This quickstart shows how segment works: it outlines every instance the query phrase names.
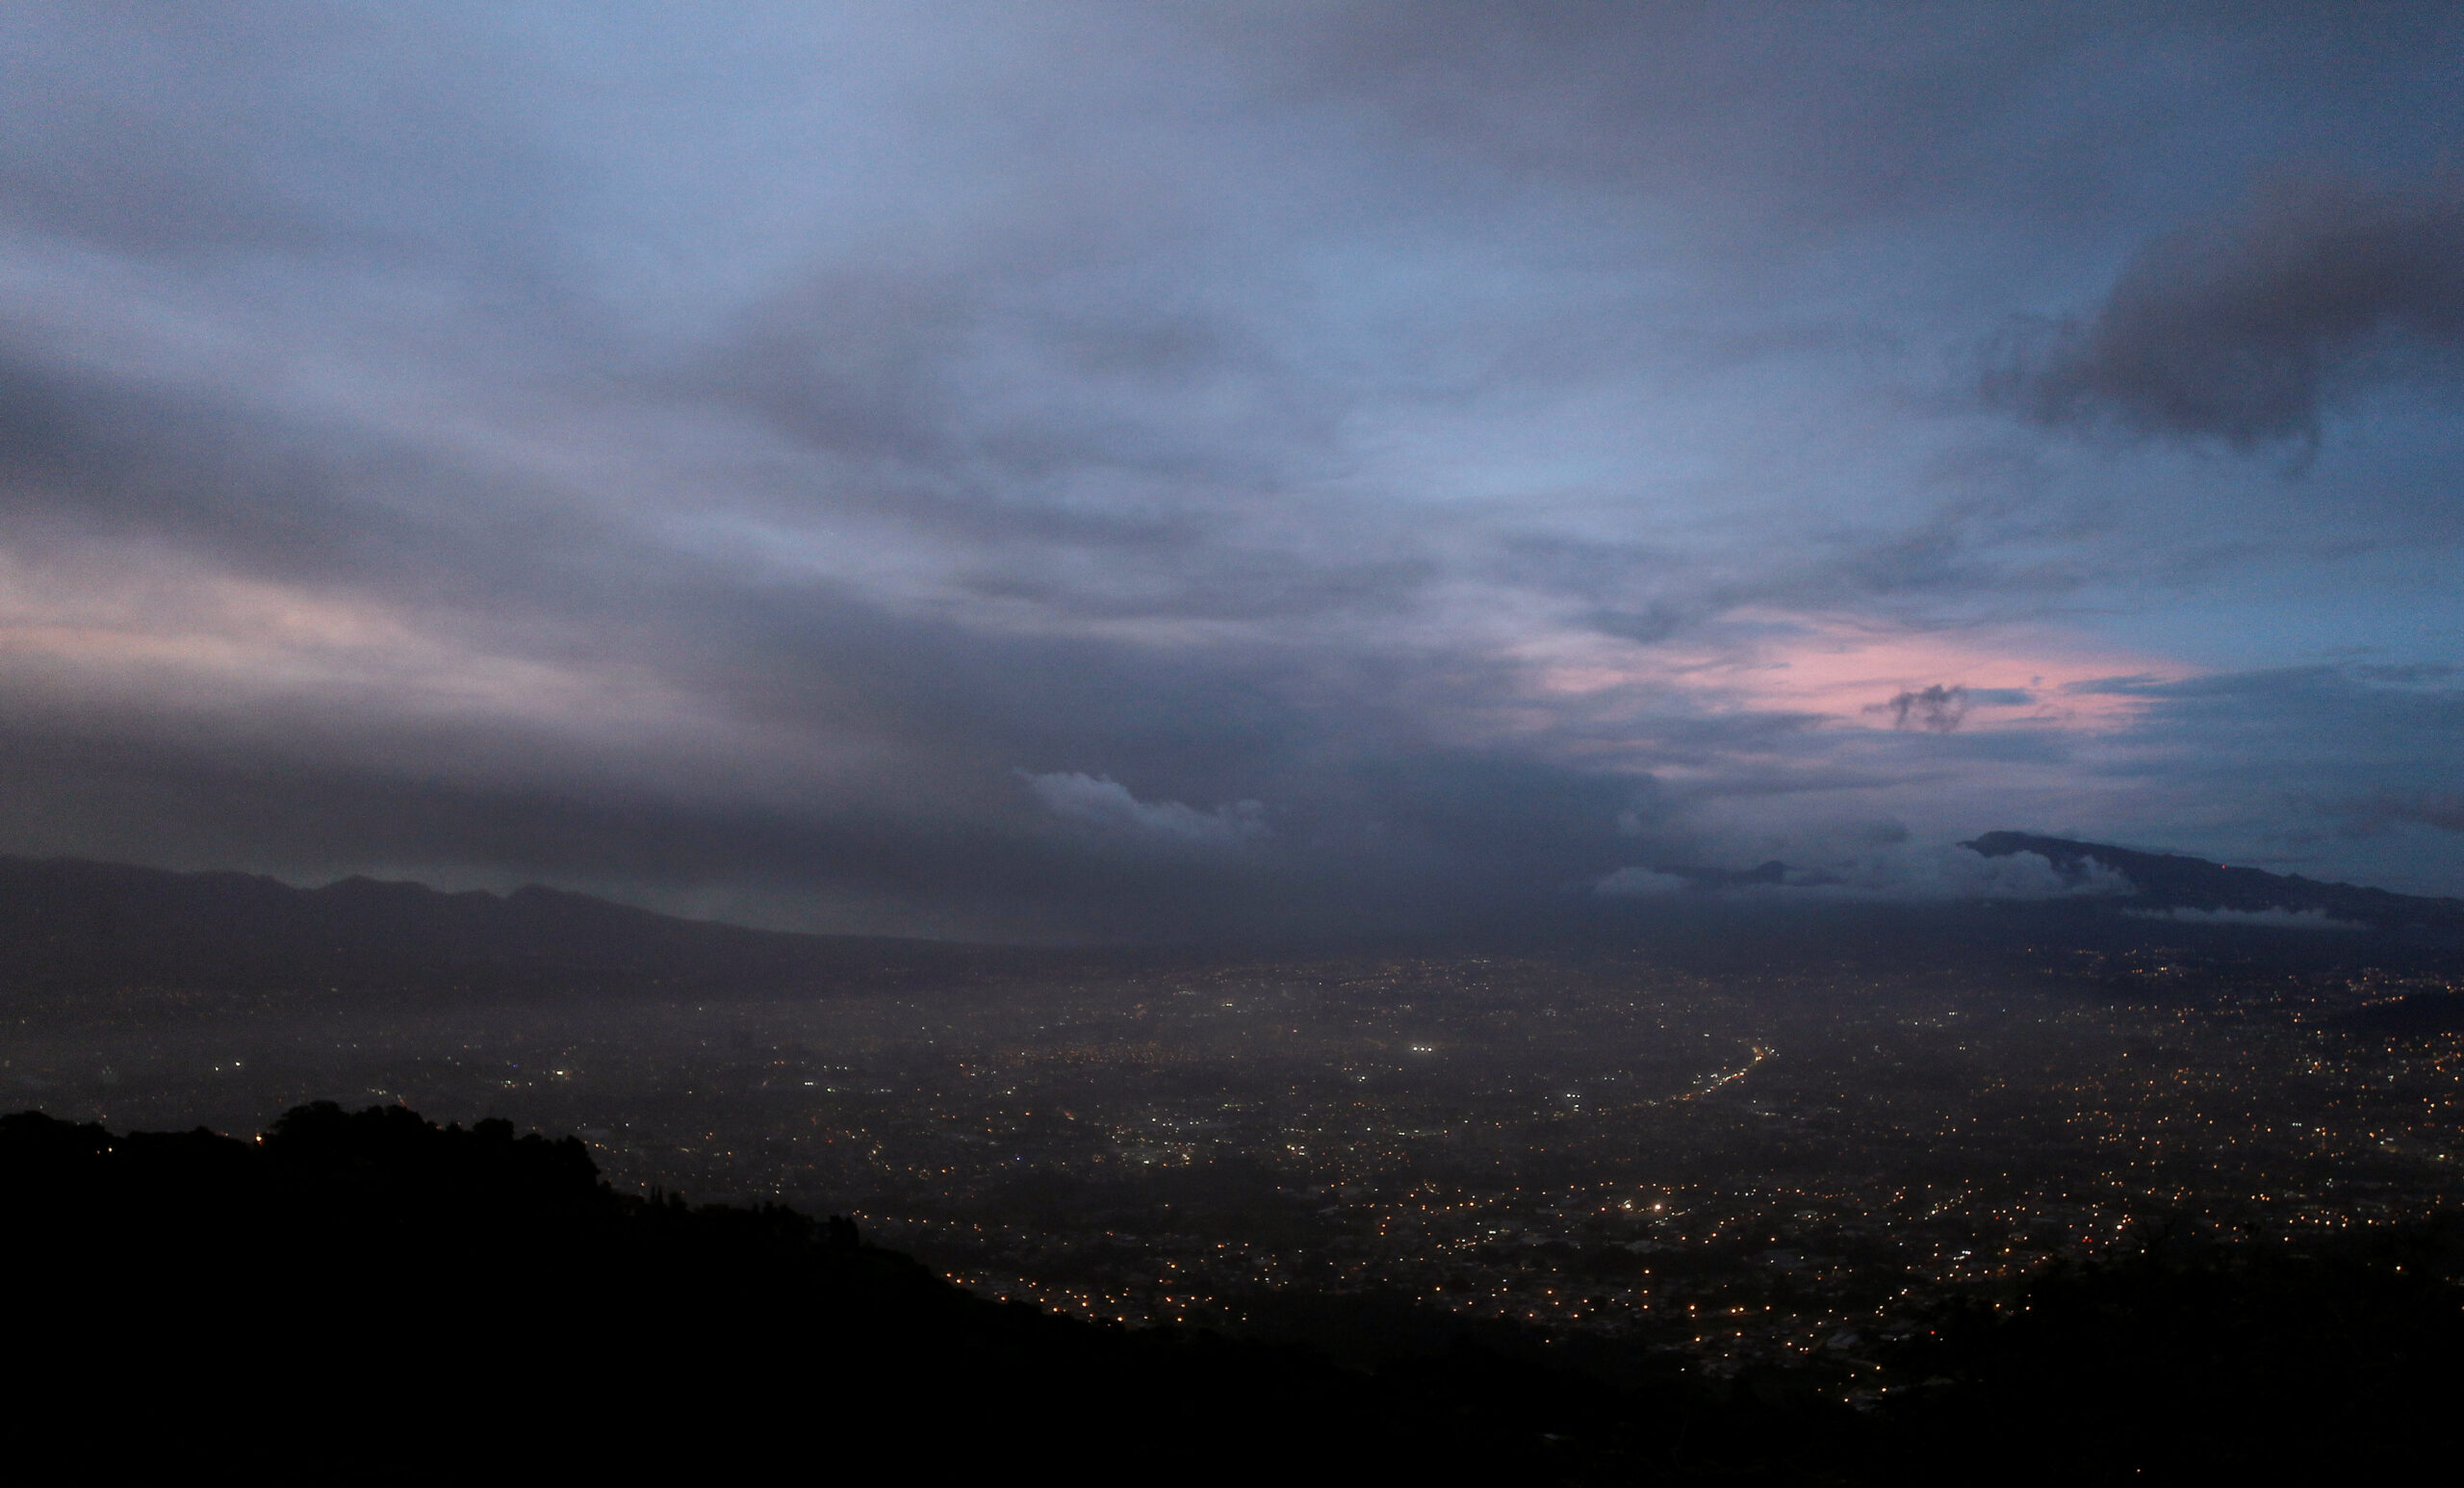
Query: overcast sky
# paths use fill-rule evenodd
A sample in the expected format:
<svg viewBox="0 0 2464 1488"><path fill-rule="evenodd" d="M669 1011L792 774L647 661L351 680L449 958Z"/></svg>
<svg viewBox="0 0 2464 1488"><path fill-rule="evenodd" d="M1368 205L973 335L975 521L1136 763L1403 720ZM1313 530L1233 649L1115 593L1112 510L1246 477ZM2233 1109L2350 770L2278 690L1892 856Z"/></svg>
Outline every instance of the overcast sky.
<svg viewBox="0 0 2464 1488"><path fill-rule="evenodd" d="M2425 892L2464 892L2464 9L2452 5L1388 4L8 4L0 68L0 851L496 886L536 880L762 924L1005 936L1177 936L1429 923L1484 908L1678 887L1667 871L1786 861L1808 894L1931 895L1977 886L1956 839L2001 827L2088 836Z"/></svg>

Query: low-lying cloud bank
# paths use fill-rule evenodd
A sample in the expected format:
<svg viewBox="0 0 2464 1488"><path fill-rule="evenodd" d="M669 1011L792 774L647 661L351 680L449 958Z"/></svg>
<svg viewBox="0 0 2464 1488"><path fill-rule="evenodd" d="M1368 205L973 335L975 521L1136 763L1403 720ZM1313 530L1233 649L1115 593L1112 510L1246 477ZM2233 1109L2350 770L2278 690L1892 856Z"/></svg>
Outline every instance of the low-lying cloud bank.
<svg viewBox="0 0 2464 1488"><path fill-rule="evenodd" d="M1230 847L1270 835L1263 804L1251 799L1203 812L1177 801L1142 802L1116 782L1071 771L1037 775L1021 773L1031 792L1056 816L1133 834L1199 846Z"/></svg>
<svg viewBox="0 0 2464 1488"><path fill-rule="evenodd" d="M2297 911L2280 908L2262 911L2175 909L2124 911L2133 917L2189 924L2217 925L2245 925L2285 929L2359 931L2370 928L2362 923L2336 919L2316 909Z"/></svg>
<svg viewBox="0 0 2464 1488"><path fill-rule="evenodd" d="M1790 865L1775 859L1746 870L1623 867L1594 883L1591 893L1607 900L1668 900L1681 895L1750 899L1771 903L1810 900L1890 901L2003 900L2025 901L2128 896L2137 888L2125 875L2092 859L2066 872L2040 854L2024 852L1988 858L1957 843L1938 846L1868 850L1854 859L1814 865Z"/></svg>

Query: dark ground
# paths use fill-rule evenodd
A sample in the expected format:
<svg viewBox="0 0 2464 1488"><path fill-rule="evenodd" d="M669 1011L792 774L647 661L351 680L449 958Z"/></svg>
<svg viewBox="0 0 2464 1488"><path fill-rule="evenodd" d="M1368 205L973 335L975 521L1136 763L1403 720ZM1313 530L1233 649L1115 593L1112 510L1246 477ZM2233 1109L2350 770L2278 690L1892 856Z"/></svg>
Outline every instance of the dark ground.
<svg viewBox="0 0 2464 1488"><path fill-rule="evenodd" d="M503 1122L440 1129L402 1108L294 1110L257 1142L200 1133L116 1135L27 1113L0 1120L0 1191L9 1194L4 1261L13 1284L11 1455L43 1481L117 1481L207 1470L254 1481L766 1476L782 1472L917 1476L1070 1472L1091 1479L1649 1482L2108 1481L2143 1473L2198 1482L2392 1470L2447 1451L2449 1408L2464 1376L2464 1224L2446 1219L2356 1242L2294 1248L2153 1239L2130 1254L1962 1298L1894 1360L1913 1390L1863 1413L1772 1378L1625 1380L1509 1358L1464 1337L1361 1369L1305 1350L1183 1330L1119 1330L966 1296L905 1257L862 1244L843 1220L615 1194L576 1142L516 1136Z"/></svg>

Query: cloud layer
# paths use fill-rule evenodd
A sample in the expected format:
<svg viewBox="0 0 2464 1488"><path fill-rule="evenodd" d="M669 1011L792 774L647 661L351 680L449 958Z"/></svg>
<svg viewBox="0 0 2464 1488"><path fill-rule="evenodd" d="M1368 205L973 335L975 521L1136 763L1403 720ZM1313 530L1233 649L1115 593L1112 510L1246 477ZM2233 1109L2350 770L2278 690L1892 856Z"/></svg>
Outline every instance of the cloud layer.
<svg viewBox="0 0 2464 1488"><path fill-rule="evenodd" d="M2109 419L2142 432L2218 440L2245 449L2273 440L2318 440L2328 408L2390 378L2451 372L2464 349L2464 194L2450 181L2424 189L2370 191L2331 178L2273 182L2246 210L2168 235L2135 257L2093 316L2022 330L2015 338L2002 388L2039 419L2057 423Z"/></svg>
<svg viewBox="0 0 2464 1488"><path fill-rule="evenodd" d="M0 76L0 850L500 885L535 879L766 924L1043 938L1410 931L1788 862L1791 892L1945 893L1945 844L1998 826L2113 837L2441 892L2464 891L2451 745L2459 716L2459 199L2440 162L2464 114L2451 7L2301 14L2211 7L1230 5L1193 10L1065 0L1029 7L562 5L23 7Z"/></svg>

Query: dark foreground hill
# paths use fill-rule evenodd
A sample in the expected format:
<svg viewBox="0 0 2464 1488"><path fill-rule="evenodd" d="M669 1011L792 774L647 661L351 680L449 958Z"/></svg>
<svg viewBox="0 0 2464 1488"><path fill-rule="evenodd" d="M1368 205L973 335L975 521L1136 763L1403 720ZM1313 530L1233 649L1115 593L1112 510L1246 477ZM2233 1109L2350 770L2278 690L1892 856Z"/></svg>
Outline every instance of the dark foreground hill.
<svg viewBox="0 0 2464 1488"><path fill-rule="evenodd" d="M1629 1402L1605 1390L1481 1355L1364 1375L1303 1352L1194 1333L1124 1332L969 1296L903 1256L862 1244L844 1220L619 1195L601 1183L578 1142L519 1138L502 1122L439 1129L400 1107L345 1113L326 1104L295 1110L254 1143L204 1132L119 1135L30 1114L0 1118L0 1187L12 1206L0 1244L15 1300L9 1351L38 1373L6 1398L13 1460L46 1463L49 1479L125 1481L206 1467L242 1481L767 1479L938 1482L1078 1473L1091 1481L1380 1480L1398 1473L1431 1480L1547 1481L1577 1449L1558 1445ZM1695 1413L1740 1444L1756 1442L1764 1417L1748 1402L1736 1420Z"/></svg>
<svg viewBox="0 0 2464 1488"><path fill-rule="evenodd" d="M0 1398L12 1466L32 1481L133 1481L199 1474L248 1481L770 1480L932 1482L1068 1477L1091 1482L2079 1482L2151 1475L2208 1482L2391 1469L2444 1449L2464 1340L2458 1306L2464 1235L2438 1225L2297 1256L2246 1247L2165 1246L1958 1307L1905 1351L1898 1389L1879 1410L1851 1412L1818 1374L1722 1383L1682 1376L1619 1384L1468 1347L1354 1371L1303 1351L1187 1332L1110 1329L965 1296L907 1258L863 1244L843 1220L619 1195L601 1183L579 1143L517 1136L502 1122L439 1129L403 1109L295 1109L256 1142L203 1132L116 1135L30 1113L0 1119L0 1258L12 1291L10 1389Z"/></svg>

